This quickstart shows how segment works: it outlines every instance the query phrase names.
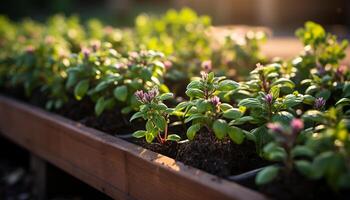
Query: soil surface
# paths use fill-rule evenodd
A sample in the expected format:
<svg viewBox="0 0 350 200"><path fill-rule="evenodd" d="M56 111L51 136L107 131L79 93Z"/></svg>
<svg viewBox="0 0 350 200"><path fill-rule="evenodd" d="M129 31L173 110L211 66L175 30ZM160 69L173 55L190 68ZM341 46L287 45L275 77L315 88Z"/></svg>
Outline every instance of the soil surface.
<svg viewBox="0 0 350 200"><path fill-rule="evenodd" d="M334 192L326 183L324 180L313 181L305 179L306 178L295 171L293 172L289 174L281 172L275 181L263 186L258 189L262 192L266 194L274 199L283 200L296 200L294 199L303 200L320 200L324 199L331 200L348 200L350 196L350 190Z"/></svg>
<svg viewBox="0 0 350 200"><path fill-rule="evenodd" d="M216 139L214 135L206 131L202 130L196 136L193 141L181 144L179 147L176 159L184 163L209 172L222 177L226 177L231 175L235 175L255 169L269 164L257 155L254 143L246 140L245 142L239 145L228 139L220 140Z"/></svg>

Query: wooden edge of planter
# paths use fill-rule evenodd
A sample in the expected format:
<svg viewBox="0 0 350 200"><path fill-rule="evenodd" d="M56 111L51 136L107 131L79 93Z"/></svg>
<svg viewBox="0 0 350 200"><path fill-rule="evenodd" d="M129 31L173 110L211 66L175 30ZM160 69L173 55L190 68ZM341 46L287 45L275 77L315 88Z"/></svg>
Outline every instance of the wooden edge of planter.
<svg viewBox="0 0 350 200"><path fill-rule="evenodd" d="M199 199L203 200L210 199L266 199L266 197L257 192L194 168L187 166L168 157L153 152L118 138L85 126L73 121L24 103L0 95L0 130L1 134L63 170L115 199Z"/></svg>

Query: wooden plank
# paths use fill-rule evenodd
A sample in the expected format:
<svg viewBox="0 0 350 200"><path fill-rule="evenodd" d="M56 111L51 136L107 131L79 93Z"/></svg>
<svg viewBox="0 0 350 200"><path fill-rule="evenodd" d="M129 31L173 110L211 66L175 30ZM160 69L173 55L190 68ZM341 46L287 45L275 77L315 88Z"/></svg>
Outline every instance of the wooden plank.
<svg viewBox="0 0 350 200"><path fill-rule="evenodd" d="M116 148L110 145L105 145L101 141L106 140L103 133L93 131L86 133L85 127L65 119L59 116L44 112L39 109L26 106L17 102L14 102L8 99L4 101L0 97L0 130L5 136L36 154L72 175L101 191L117 199L128 199L127 186L127 177L125 171L125 155L123 150ZM114 144L119 141L113 141L114 138L110 138Z"/></svg>
<svg viewBox="0 0 350 200"><path fill-rule="evenodd" d="M110 196L115 199L188 199L192 200L199 199L203 200L216 199L266 199L263 195L235 183L224 180L197 169L185 165L170 158L150 151L138 146L117 138L48 112L5 97L0 95L0 132L10 139L72 175Z"/></svg>

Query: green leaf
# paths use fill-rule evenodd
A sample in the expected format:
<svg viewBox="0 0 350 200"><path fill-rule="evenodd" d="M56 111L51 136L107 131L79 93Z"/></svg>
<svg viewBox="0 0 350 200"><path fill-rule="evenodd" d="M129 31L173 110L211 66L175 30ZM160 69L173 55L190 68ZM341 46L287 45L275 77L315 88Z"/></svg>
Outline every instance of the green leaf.
<svg viewBox="0 0 350 200"><path fill-rule="evenodd" d="M128 114L134 109L132 107L128 106L123 108L122 107L121 113L124 114Z"/></svg>
<svg viewBox="0 0 350 200"><path fill-rule="evenodd" d="M343 87L343 96L346 97L350 97L350 82L349 82L345 83L345 85Z"/></svg>
<svg viewBox="0 0 350 200"><path fill-rule="evenodd" d="M99 92L103 90L109 86L109 82L107 81L103 81L101 82L96 86L94 90L95 92Z"/></svg>
<svg viewBox="0 0 350 200"><path fill-rule="evenodd" d="M310 105L313 105L315 100L315 97L314 97L310 95L304 95L303 98L303 103Z"/></svg>
<svg viewBox="0 0 350 200"><path fill-rule="evenodd" d="M292 152L292 156L295 157L303 156L304 158L304 156L312 158L314 156L315 152L313 150L306 146L297 146L293 148L291 154Z"/></svg>
<svg viewBox="0 0 350 200"><path fill-rule="evenodd" d="M297 170L302 174L307 177L311 175L309 174L312 174L312 166L310 162L305 160L298 160L300 161L295 161L295 165Z"/></svg>
<svg viewBox="0 0 350 200"><path fill-rule="evenodd" d="M227 110L234 108L229 104L225 103L221 103L220 105L220 109L224 112Z"/></svg>
<svg viewBox="0 0 350 200"><path fill-rule="evenodd" d="M286 95L283 101L283 104L288 108L293 107L299 104L303 101L303 98L298 96L296 96L293 94L288 94L290 95Z"/></svg>
<svg viewBox="0 0 350 200"><path fill-rule="evenodd" d="M350 99L348 98L344 98L340 99L340 100L336 102L335 106L345 106L350 105Z"/></svg>
<svg viewBox="0 0 350 200"><path fill-rule="evenodd" d="M258 100L260 99L254 98L247 98L242 100L241 100L238 105L239 106L244 106L248 108L262 108L262 103Z"/></svg>
<svg viewBox="0 0 350 200"><path fill-rule="evenodd" d="M195 119L205 118L206 117L202 114L198 113L194 114L193 114L189 116L189 117L185 119L185 123L187 123Z"/></svg>
<svg viewBox="0 0 350 200"><path fill-rule="evenodd" d="M315 157L313 162L312 165L312 177L317 179L322 177L327 171L330 165L333 165L332 158L335 155L333 154L335 153L327 151L329 152L324 152Z"/></svg>
<svg viewBox="0 0 350 200"><path fill-rule="evenodd" d="M280 161L280 162L284 161L287 157L286 151L281 147L279 146L274 142L270 142L270 143L264 146L263 150L265 154L264 156L269 160L274 161Z"/></svg>
<svg viewBox="0 0 350 200"><path fill-rule="evenodd" d="M174 97L173 93L163 93L165 94L161 94L159 97L159 99L163 101L169 99L173 98Z"/></svg>
<svg viewBox="0 0 350 200"><path fill-rule="evenodd" d="M241 117L242 115L241 111L240 110L236 108L232 108L232 109L227 110L223 113L223 117L224 117L228 119L236 119Z"/></svg>
<svg viewBox="0 0 350 200"><path fill-rule="evenodd" d="M128 91L127 86L123 85L124 86L119 86L114 89L113 93L115 98L118 99L118 100L123 102L126 101L128 93Z"/></svg>
<svg viewBox="0 0 350 200"><path fill-rule="evenodd" d="M227 135L228 125L226 121L221 119L217 119L219 120L214 121L213 126L213 130L215 134L218 139L222 139Z"/></svg>
<svg viewBox="0 0 350 200"><path fill-rule="evenodd" d="M166 126L167 126L167 122L163 116L155 115L157 116L154 116L153 120L156 127L160 129L162 131L164 131Z"/></svg>
<svg viewBox="0 0 350 200"><path fill-rule="evenodd" d="M196 104L196 105L198 112L203 113L211 110L212 106L212 104L206 100L199 100Z"/></svg>
<svg viewBox="0 0 350 200"><path fill-rule="evenodd" d="M155 137L152 133L148 132L147 132L145 136L146 136L146 140L148 143L152 143L152 141L153 141Z"/></svg>
<svg viewBox="0 0 350 200"><path fill-rule="evenodd" d="M237 144L241 144L244 141L245 135L243 130L237 127L231 126L233 127L228 127L227 132L231 140Z"/></svg>
<svg viewBox="0 0 350 200"><path fill-rule="evenodd" d="M252 130L251 129L251 133L255 136L256 140L255 142L257 147L257 151L260 152L262 150L263 146L269 142L273 139L269 133L268 135L268 131L265 125L263 125L259 127Z"/></svg>
<svg viewBox="0 0 350 200"><path fill-rule="evenodd" d="M186 95L190 97L191 98L203 98L204 96L204 92L198 89L189 89L186 91Z"/></svg>
<svg viewBox="0 0 350 200"><path fill-rule="evenodd" d="M320 122L324 121L323 120L323 116L322 112L321 112L317 110L310 110L306 111L302 116L302 119L305 121Z"/></svg>
<svg viewBox="0 0 350 200"><path fill-rule="evenodd" d="M251 122L255 119L251 116L244 116L237 119L233 120L228 124L233 125L241 125L247 122Z"/></svg>
<svg viewBox="0 0 350 200"><path fill-rule="evenodd" d="M285 124L289 124L290 122L294 117L292 114L286 111L282 111L280 112L276 113L278 114L273 115L272 120L273 122L277 122Z"/></svg>
<svg viewBox="0 0 350 200"><path fill-rule="evenodd" d="M268 183L275 179L277 177L279 170L279 168L275 166L269 166L265 168L257 174L255 181L257 185L263 185Z"/></svg>
<svg viewBox="0 0 350 200"><path fill-rule="evenodd" d="M220 82L219 85L218 90L223 91L231 91L237 89L239 86L240 85L236 82L232 80L224 80Z"/></svg>
<svg viewBox="0 0 350 200"><path fill-rule="evenodd" d="M178 142L181 138L181 137L175 134L170 134L169 136L168 134L167 140L174 141Z"/></svg>
<svg viewBox="0 0 350 200"><path fill-rule="evenodd" d="M280 92L280 88L277 86L273 86L270 90L269 94L270 92L275 100L276 99L279 97Z"/></svg>
<svg viewBox="0 0 350 200"><path fill-rule="evenodd" d="M177 104L175 108L176 111L180 111L184 109L190 105L190 102L182 102L178 104Z"/></svg>
<svg viewBox="0 0 350 200"><path fill-rule="evenodd" d="M282 87L287 87L293 89L295 86L294 82L293 82L290 80L286 78L281 78L277 80L271 84L271 86L280 85Z"/></svg>
<svg viewBox="0 0 350 200"><path fill-rule="evenodd" d="M147 132L143 130L140 130L136 131L131 135L136 138L140 138L145 137L146 133Z"/></svg>
<svg viewBox="0 0 350 200"><path fill-rule="evenodd" d="M319 87L315 85L312 85L310 86L306 89L305 94L311 95L318 91L320 88Z"/></svg>
<svg viewBox="0 0 350 200"><path fill-rule="evenodd" d="M130 122L134 120L135 119L139 118L143 116L143 113L141 112L138 112L134 113L130 119Z"/></svg>
<svg viewBox="0 0 350 200"><path fill-rule="evenodd" d="M95 114L98 116L104 111L105 107L105 101L104 97L100 97L97 101L95 105Z"/></svg>
<svg viewBox="0 0 350 200"><path fill-rule="evenodd" d="M201 87L202 83L198 80L193 80L195 81L192 81L188 84L186 88L187 90L190 89L201 89Z"/></svg>
<svg viewBox="0 0 350 200"><path fill-rule="evenodd" d="M187 130L187 134L186 132L187 137L189 140L193 140L195 136L196 133L200 130L201 126L200 124L195 124L191 125Z"/></svg>
<svg viewBox="0 0 350 200"><path fill-rule="evenodd" d="M331 95L331 92L328 90L324 89L322 90L317 92L315 96L315 97L320 98L321 97L326 100L328 100Z"/></svg>
<svg viewBox="0 0 350 200"><path fill-rule="evenodd" d="M79 82L74 89L74 93L75 97L77 100L81 100L85 95L87 92L89 88L89 80L83 80Z"/></svg>

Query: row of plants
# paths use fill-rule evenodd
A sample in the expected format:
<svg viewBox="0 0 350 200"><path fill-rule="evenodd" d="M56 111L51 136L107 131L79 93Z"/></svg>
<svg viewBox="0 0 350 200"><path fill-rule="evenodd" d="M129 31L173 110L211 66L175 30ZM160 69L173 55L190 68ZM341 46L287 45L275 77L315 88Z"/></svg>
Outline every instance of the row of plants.
<svg viewBox="0 0 350 200"><path fill-rule="evenodd" d="M259 45L267 36L261 32L249 32L239 38L227 36L225 43L213 48L214 38L208 33L211 26L210 17L200 16L187 8L180 11L170 10L163 16L140 15L135 21L135 26L127 29L118 29L107 26L95 19L83 24L75 17L54 16L44 24L28 20L18 23L11 22L4 17L0 17L0 85L5 94L17 90L29 99L38 95L44 98L43 103L47 110L82 109L78 106L69 107L72 101L76 105L88 102L93 108L94 121L106 121L108 114L113 113L121 118L130 117L130 121L123 122L129 133L136 128L131 141L217 175L226 177L264 166L255 178L256 187L261 191L276 198L302 198L315 199L326 195L338 198L348 197L350 184L350 139L349 134L350 74L347 66L340 64L345 55L347 41L338 41L335 35L328 33L318 24L309 21L295 33L304 46L303 51L293 59L268 61L259 50ZM305 186L310 192L306 195L299 190ZM240 69L252 69L249 74Z"/></svg>

